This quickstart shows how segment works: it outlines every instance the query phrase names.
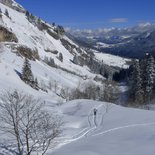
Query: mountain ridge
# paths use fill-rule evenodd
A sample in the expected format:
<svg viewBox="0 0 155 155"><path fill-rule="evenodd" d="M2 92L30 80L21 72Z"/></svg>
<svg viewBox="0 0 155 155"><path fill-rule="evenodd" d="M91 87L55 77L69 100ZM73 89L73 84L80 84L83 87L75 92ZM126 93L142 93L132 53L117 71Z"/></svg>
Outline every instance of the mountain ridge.
<svg viewBox="0 0 155 155"><path fill-rule="evenodd" d="M155 39L154 33L155 31L155 24L147 22L148 23L142 23L136 26L134 26L130 28L111 28L107 29L89 30L69 30L68 32L76 42L83 45L84 46L88 46L88 44L90 48L93 48L100 51L117 55L130 58L139 58L144 57L146 52L151 52L154 56L155 47L153 43Z"/></svg>

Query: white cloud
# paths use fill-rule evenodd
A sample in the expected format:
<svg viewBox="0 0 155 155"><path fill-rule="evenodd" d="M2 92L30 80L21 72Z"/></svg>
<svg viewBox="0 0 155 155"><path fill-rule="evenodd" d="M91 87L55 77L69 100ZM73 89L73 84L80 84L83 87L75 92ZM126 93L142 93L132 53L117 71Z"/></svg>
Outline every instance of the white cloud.
<svg viewBox="0 0 155 155"><path fill-rule="evenodd" d="M110 19L109 22L114 23L124 23L128 22L128 19L126 18L112 18L114 19Z"/></svg>
<svg viewBox="0 0 155 155"><path fill-rule="evenodd" d="M71 31L72 28L70 27L64 27L65 31Z"/></svg>

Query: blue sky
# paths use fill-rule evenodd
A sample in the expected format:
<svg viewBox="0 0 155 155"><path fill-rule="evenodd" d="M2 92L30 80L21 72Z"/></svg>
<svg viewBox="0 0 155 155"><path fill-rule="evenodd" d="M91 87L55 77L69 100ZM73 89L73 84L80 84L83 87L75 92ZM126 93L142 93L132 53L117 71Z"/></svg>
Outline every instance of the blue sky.
<svg viewBox="0 0 155 155"><path fill-rule="evenodd" d="M106 27L129 27L137 24L138 23L147 22L151 22L155 23L155 0L15 0L22 5L28 10L35 15L40 17L50 23L54 22L63 26L68 27L83 29L94 29Z"/></svg>

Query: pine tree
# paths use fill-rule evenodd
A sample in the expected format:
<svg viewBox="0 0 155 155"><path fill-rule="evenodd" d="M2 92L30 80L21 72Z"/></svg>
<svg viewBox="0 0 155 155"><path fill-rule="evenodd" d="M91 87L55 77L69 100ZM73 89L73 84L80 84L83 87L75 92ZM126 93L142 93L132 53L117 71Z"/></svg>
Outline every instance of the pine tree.
<svg viewBox="0 0 155 155"><path fill-rule="evenodd" d="M25 14L29 19L30 14L27 10Z"/></svg>
<svg viewBox="0 0 155 155"><path fill-rule="evenodd" d="M63 62L63 57L62 53L59 53L58 59L62 62Z"/></svg>
<svg viewBox="0 0 155 155"><path fill-rule="evenodd" d="M8 18L9 16L9 14L7 9L5 9L5 14Z"/></svg>
<svg viewBox="0 0 155 155"><path fill-rule="evenodd" d="M76 54L73 58L73 63L78 64L79 64L78 56Z"/></svg>
<svg viewBox="0 0 155 155"><path fill-rule="evenodd" d="M142 88L142 84L141 71L139 61L135 60L133 65L132 68L132 75L130 79L130 96L133 101L137 104L142 104L143 102L143 97L144 93Z"/></svg>
<svg viewBox="0 0 155 155"><path fill-rule="evenodd" d="M37 22L40 26L41 22L41 18L39 18L41 17L37 18Z"/></svg>
<svg viewBox="0 0 155 155"><path fill-rule="evenodd" d="M145 97L146 101L147 101L149 102L151 98L155 82L155 63L154 59L152 55L149 55L147 59L146 65L146 69L145 73L146 77L144 82L146 86L145 89Z"/></svg>
<svg viewBox="0 0 155 155"><path fill-rule="evenodd" d="M55 22L53 22L52 25L54 28L56 26Z"/></svg>
<svg viewBox="0 0 155 155"><path fill-rule="evenodd" d="M25 59L22 70L22 80L26 83L30 85L31 84L34 82L34 78L31 70L31 64L30 64L28 59L26 57Z"/></svg>
<svg viewBox="0 0 155 155"><path fill-rule="evenodd" d="M38 79L36 78L35 77L34 84L35 89L39 90L37 89L39 89Z"/></svg>
<svg viewBox="0 0 155 155"><path fill-rule="evenodd" d="M147 77L146 70L146 65L147 59L145 58L143 59L141 59L139 63L140 63L141 74L142 82L142 86L144 93L146 89L146 81Z"/></svg>

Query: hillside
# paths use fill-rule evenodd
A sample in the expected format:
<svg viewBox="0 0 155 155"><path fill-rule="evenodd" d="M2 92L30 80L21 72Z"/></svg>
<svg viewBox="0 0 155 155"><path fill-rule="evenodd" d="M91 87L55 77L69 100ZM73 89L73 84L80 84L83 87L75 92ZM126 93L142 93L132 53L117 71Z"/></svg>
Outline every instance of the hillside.
<svg viewBox="0 0 155 155"><path fill-rule="evenodd" d="M61 147L59 147L53 152L49 151L48 155L54 154L55 155L66 155L70 154L77 155L100 155L104 154L109 155L119 155L117 154L126 155L151 155L155 151L154 144L155 140L154 133L155 126L154 115L155 115L154 111L139 110L131 108L126 108L109 103L97 102L85 100L78 101L73 101L61 107L60 108L64 117L67 122L65 129L65 133L62 139ZM94 107L98 109L96 122L98 123L96 127L94 123L93 111Z"/></svg>
<svg viewBox="0 0 155 155"><path fill-rule="evenodd" d="M155 139L154 135L155 125L154 117L155 115L154 111L150 111L123 107L110 103L93 101L89 100L74 100L62 105L55 104L50 101L46 106L49 112L53 112L57 111L58 114L63 117L65 123L63 127L63 132L61 136L55 139L55 143L59 143L55 149L52 148L48 150L47 155L66 155L70 154L77 155L97 155L106 154L115 155L120 154L131 155L151 155L155 151L154 144ZM8 138L1 134L0 147L0 153L3 155L14 155L16 149L14 147L14 141L10 140L11 144L8 142ZM93 112L94 108L97 108L96 124L95 126ZM50 105L53 104L53 106Z"/></svg>
<svg viewBox="0 0 155 155"><path fill-rule="evenodd" d="M2 12L0 19L0 37L0 65L2 73L0 77L1 86L0 89L19 89L36 95L51 96L55 98L62 99L61 90L71 89L76 88L80 85L86 84L91 81L95 83L94 79L98 73L93 70L92 71L93 65L89 64L89 60L93 57L93 61L98 64L104 63L105 65L119 67L121 68L126 65L127 60L119 57L115 57L111 55L105 55L98 52L94 55L93 52L90 52L82 48L71 40L65 35L62 27L49 24L25 10L22 6L11 0L7 1L1 1L0 6ZM20 75L22 71L22 67L25 57L29 59L32 67L32 71L34 75L39 81L39 85L48 91L47 93L41 91L37 91L33 89L27 85L20 79ZM51 67L48 63L50 59L54 62ZM72 61L76 55L80 60L76 61ZM48 85L56 86L58 90L55 90ZM118 69L116 70L111 67L112 72L118 71ZM100 75L98 75L102 80L106 79ZM60 56L61 54L64 60L60 60ZM101 85L100 81L97 85ZM6 15L6 9L8 13Z"/></svg>

